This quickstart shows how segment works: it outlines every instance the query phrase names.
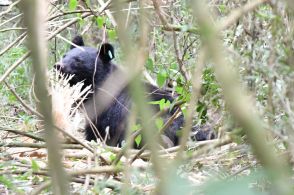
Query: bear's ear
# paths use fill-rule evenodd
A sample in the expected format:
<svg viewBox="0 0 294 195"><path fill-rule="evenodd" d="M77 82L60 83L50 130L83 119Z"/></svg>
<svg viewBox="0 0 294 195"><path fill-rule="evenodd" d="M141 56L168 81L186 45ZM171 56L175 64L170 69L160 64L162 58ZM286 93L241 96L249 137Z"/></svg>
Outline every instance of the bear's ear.
<svg viewBox="0 0 294 195"><path fill-rule="evenodd" d="M102 45L99 52L99 58L105 63L109 62L110 61L115 57L114 54L114 49L112 45L108 43L106 43L102 44Z"/></svg>
<svg viewBox="0 0 294 195"><path fill-rule="evenodd" d="M82 36L78 35L73 38L72 43L73 43L78 46L84 46L84 42ZM77 46L71 45L70 48L71 49L75 48Z"/></svg>

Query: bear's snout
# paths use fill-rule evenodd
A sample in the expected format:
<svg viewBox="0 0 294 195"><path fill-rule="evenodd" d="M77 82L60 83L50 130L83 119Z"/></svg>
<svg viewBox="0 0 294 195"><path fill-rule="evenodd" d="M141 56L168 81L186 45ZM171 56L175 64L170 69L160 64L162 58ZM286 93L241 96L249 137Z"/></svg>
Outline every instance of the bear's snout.
<svg viewBox="0 0 294 195"><path fill-rule="evenodd" d="M61 70L65 67L64 66L61 62L57 62L53 67L55 69L59 71L63 71Z"/></svg>

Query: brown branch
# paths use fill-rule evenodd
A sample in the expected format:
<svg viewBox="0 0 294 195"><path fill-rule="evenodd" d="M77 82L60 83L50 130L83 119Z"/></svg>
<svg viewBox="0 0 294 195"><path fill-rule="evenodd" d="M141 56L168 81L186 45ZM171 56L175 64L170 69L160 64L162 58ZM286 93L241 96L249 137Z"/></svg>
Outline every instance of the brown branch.
<svg viewBox="0 0 294 195"><path fill-rule="evenodd" d="M175 152L179 149L179 146L175 146L173 147L159 150L158 152L161 156L162 155L170 153ZM124 148L113 147L105 145L104 148L107 150L105 151L110 151L117 154L121 153ZM151 154L149 150L145 151L144 152L144 153L140 155L140 158L148 158ZM203 141L195 143L195 147L203 145L209 144L211 140L207 141ZM136 155L139 151L140 150L134 149L130 149L129 151L132 156ZM81 158L84 156L80 155L81 156L77 155L77 158ZM75 156L73 155L72 155L73 157ZM69 156L71 156L70 154Z"/></svg>
<svg viewBox="0 0 294 195"><path fill-rule="evenodd" d="M51 16L46 20L49 21L54 20L56 18L72 14L81 13L91 13L92 11L88 9L84 10L77 10L65 12L63 12L59 14L53 15L55 16ZM96 12L95 10L94 12Z"/></svg>
<svg viewBox="0 0 294 195"><path fill-rule="evenodd" d="M193 72L192 79L193 77L192 84L192 89L191 96L188 108L187 109L187 116L185 122L185 124L182 130L182 134L180 140L180 147L178 151L176 159L175 164L178 163L178 165L181 161L183 156L182 155L185 149L187 141L188 141L193 122L193 115L199 96L201 88L201 77L202 71L204 67L205 55L204 51L200 51L198 62L196 62L196 66Z"/></svg>
<svg viewBox="0 0 294 195"><path fill-rule="evenodd" d="M114 27L118 26L117 25L117 24L112 14L109 10L105 10L105 13L108 17ZM100 5L100 6L104 7L107 3L108 2L104 3L104 0L97 0Z"/></svg>
<svg viewBox="0 0 294 195"><path fill-rule="evenodd" d="M0 30L0 34L1 33L9 31L22 30L26 30L26 28L18 27L14 27L16 28L8 28Z"/></svg>
<svg viewBox="0 0 294 195"><path fill-rule="evenodd" d="M47 148L47 145L43 143L30 143L16 142L6 143L0 142L0 146L3 147L19 147L36 148ZM61 147L63 149L83 149L83 147L79 145L75 144L62 144Z"/></svg>
<svg viewBox="0 0 294 195"><path fill-rule="evenodd" d="M232 142L232 141L230 137L226 137L226 138L218 140L211 140L211 142L205 147L202 148L193 152L192 154L186 155L184 157L185 160L187 161L194 158L199 157L199 156L208 152L214 149L225 145L233 143Z"/></svg>
<svg viewBox="0 0 294 195"><path fill-rule="evenodd" d="M49 187L50 187L51 183L51 181L46 181L44 182L36 188L31 192L31 195L37 195L41 194L42 191Z"/></svg>
<svg viewBox="0 0 294 195"><path fill-rule="evenodd" d="M5 131L13 133L18 135L22 135L38 141L44 141L44 139L35 135L31 133L24 132L23 130L18 130L10 129L2 127L0 127L0 131Z"/></svg>
<svg viewBox="0 0 294 195"><path fill-rule="evenodd" d="M70 179L69 177L69 179L74 182L81 182L80 178L75 178L75 176L85 175L92 174L101 174L105 173L108 174L112 174L117 173L122 171L123 169L119 167L109 166L102 166L97 168L78 170L72 171L68 171ZM41 193L44 189L48 188L51 184L51 181L45 181L30 193L36 195ZM12 175L14 174L19 175L24 174L28 172L28 170L17 170L15 171L0 171L0 175L6 175L8 174ZM32 171L32 174L37 175L50 176L47 171Z"/></svg>
<svg viewBox="0 0 294 195"><path fill-rule="evenodd" d="M110 173L117 173L122 171L123 170L122 167L114 166L102 166L100 167L88 169L84 169L72 171L67 172L69 173L69 176L77 176L89 174L93 174Z"/></svg>
<svg viewBox="0 0 294 195"><path fill-rule="evenodd" d="M188 77L186 71L184 70L185 68L183 61L180 58L180 53L179 51L177 39L175 31L173 31L172 34L173 34L173 38L174 48L176 56L176 59L178 63L180 73L181 73L184 78L187 84L188 80Z"/></svg>
<svg viewBox="0 0 294 195"><path fill-rule="evenodd" d="M12 171L10 170L6 171L0 171L0 175L19 175L28 173L28 170L14 170ZM44 171L38 170L40 171L32 171L32 174L45 176L49 176L48 171Z"/></svg>
<svg viewBox="0 0 294 195"><path fill-rule="evenodd" d="M102 166L98 167L89 169L83 169L71 171L68 171L69 176L71 177L85 175L89 174L93 174L112 173L117 173L122 171L123 170L122 167L114 166ZM9 175L18 174L23 174L28 172L28 170L12 170L14 171L9 170L7 171L0 171L0 175L4 175L11 174ZM33 174L37 175L50 176L48 172L49 171L44 171L40 170L38 171L32 171L32 175Z"/></svg>
<svg viewBox="0 0 294 195"><path fill-rule="evenodd" d="M36 97L39 101L37 103L37 107L40 113L44 118L42 124L44 125L45 133L46 146L48 151L48 161L52 184L53 192L55 194L68 194L69 190L68 182L64 168L61 161L62 156L60 143L57 136L55 132L57 128L54 128L54 119L52 113L52 100L48 89L47 62L47 57L46 52L47 44L45 34L46 29L45 22L45 16L46 12L41 12L38 10L46 10L47 5L47 1L29 0L21 1L21 8L24 14L24 22L27 28L28 36L28 47L31 51L32 57L32 69L34 77L34 84Z"/></svg>
<svg viewBox="0 0 294 195"><path fill-rule="evenodd" d="M157 1L158 0L152 0L154 8L155 8L155 12L156 12L160 20L163 25L163 26L168 27L170 26L167 20L163 14L161 13L164 11L162 11L160 6Z"/></svg>
<svg viewBox="0 0 294 195"><path fill-rule="evenodd" d="M198 40L196 39L192 40L189 44L190 45L186 45L186 47L184 49L181 60L183 61L185 57L185 56L187 53L188 49L192 47L192 45Z"/></svg>
<svg viewBox="0 0 294 195"><path fill-rule="evenodd" d="M199 33L199 29L194 27L195 28L188 28L184 26L176 25L171 25L171 24L168 26L160 26L163 30L167 31L171 31L184 32L193 33L198 34Z"/></svg>

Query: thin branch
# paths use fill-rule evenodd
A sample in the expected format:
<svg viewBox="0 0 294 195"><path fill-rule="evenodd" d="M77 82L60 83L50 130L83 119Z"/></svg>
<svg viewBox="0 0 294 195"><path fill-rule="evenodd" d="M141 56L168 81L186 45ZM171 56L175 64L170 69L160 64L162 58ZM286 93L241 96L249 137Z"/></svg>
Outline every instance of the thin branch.
<svg viewBox="0 0 294 195"><path fill-rule="evenodd" d="M18 27L14 27L16 28L8 28L0 30L0 34L1 33L9 31L22 30L26 30L26 28Z"/></svg>
<svg viewBox="0 0 294 195"><path fill-rule="evenodd" d="M8 143L0 142L0 146L3 147L18 147L35 148L47 148L47 145L44 143L28 143L18 142L14 142ZM83 147L79 145L75 144L62 144L61 147L63 149L83 149Z"/></svg>
<svg viewBox="0 0 294 195"><path fill-rule="evenodd" d="M44 119L44 118L39 112L32 108L24 102L24 100L19 96L18 95L12 87L5 81L4 81L6 85L13 94L22 105L29 111L42 119ZM62 129L55 125L53 126L64 135L68 137L77 143L78 143L84 147L88 150L93 153L94 152L92 148L90 147L85 143L74 136L70 133ZM104 160L101 156L103 162L106 162L105 159Z"/></svg>
<svg viewBox="0 0 294 195"><path fill-rule="evenodd" d="M256 0L254 1L250 1L247 3L242 7L238 8L234 10L224 19L219 22L217 27L216 28L217 31L221 31L226 29L233 24L243 16L249 12L255 9L262 4L268 2L270 2L270 0Z"/></svg>
<svg viewBox="0 0 294 195"><path fill-rule="evenodd" d="M105 13L108 17L114 27L118 26L117 25L117 24L112 14L109 10L105 10ZM101 7L103 7L107 5L107 1L105 4L103 0L97 0Z"/></svg>
<svg viewBox="0 0 294 195"><path fill-rule="evenodd" d="M0 131L5 131L13 133L18 135L22 135L38 141L44 141L44 139L35 135L31 133L24 132L23 130L18 130L10 129L2 127L0 127Z"/></svg>
<svg viewBox="0 0 294 195"><path fill-rule="evenodd" d="M171 109L173 109L176 107L178 107L184 103L184 101L177 101L172 108L165 108L156 113L148 122L149 123L154 122L154 120L166 113ZM179 109L177 109L176 113L174 113L159 131L159 133L155 136L161 135L168 126L172 123L179 112ZM130 135L128 139L128 143L126 144L126 148L127 147L133 143L135 138L142 133L142 129L140 129ZM121 150L120 148L118 153L117 151L116 159L115 159L112 164L117 164L125 152L126 150L124 146ZM144 145L140 150L140 151L135 150L137 157L133 157L133 159L129 161L132 163L137 158L145 151L146 147L146 145ZM113 148L112 150L113 152L114 147L108 147L109 149Z"/></svg>
<svg viewBox="0 0 294 195"><path fill-rule="evenodd" d="M36 114L35 115L43 118L43 116L38 112L31 107L27 104L24 101L16 92L6 81L3 81L4 83L11 92L21 104L22 106L32 114Z"/></svg>
<svg viewBox="0 0 294 195"><path fill-rule="evenodd" d="M180 163L182 159L182 153L184 152L187 141L188 141L193 122L193 114L198 101L199 96L201 88L201 77L202 71L204 67L205 53L202 49L199 56L198 62L196 62L197 65L194 70L192 77L193 78L192 83L192 89L191 96L188 108L187 109L187 116L185 122L185 124L182 130L182 134L180 140L180 147L178 152L177 155L175 163Z"/></svg>
<svg viewBox="0 0 294 195"><path fill-rule="evenodd" d="M184 78L187 84L188 81L188 77L187 74L185 70L185 67L183 62L180 58L180 53L179 51L177 39L175 31L173 31L172 34L173 34L173 38L174 48L176 56L176 59L178 63L180 73L181 73Z"/></svg>
<svg viewBox="0 0 294 195"><path fill-rule="evenodd" d="M163 126L155 136L161 135L173 122L178 116L181 110L178 108L175 113L171 116ZM145 150L146 148L147 150L147 144L145 144L139 151L136 155L134 155L132 159L131 158L130 163L133 163L136 159L140 157L140 156Z"/></svg>
<svg viewBox="0 0 294 195"><path fill-rule="evenodd" d="M33 74L35 78L34 83L36 98L41 101L37 101L37 107L40 113L45 119L41 122L44 126L45 131L45 136L46 144L48 152L48 161L52 184L54 194L60 195L64 194L68 194L69 190L68 179L67 181L66 173L62 164L61 159L62 159L60 143L57 136L55 132L56 130L54 127L54 119L52 113L52 100L49 94L48 86L47 65L47 59L46 50L47 44L45 34L46 29L45 22L46 12L41 12L38 10L46 10L47 2L43 1L33 0L27 0L25 1L21 1L21 8L24 14L24 22L27 27L28 35L28 47L31 51L32 56L32 60Z"/></svg>
<svg viewBox="0 0 294 195"><path fill-rule="evenodd" d="M219 40L219 30L213 26L214 20L212 22L213 14L209 13L207 5L201 1L194 1L192 5L193 10L193 14L197 19L199 26L205 29L209 29L210 33L202 34L201 39L206 47L206 51L209 52L211 59L214 64L215 71L217 79L220 81L226 102L232 114L238 122L243 128L248 138L248 140L252 147L254 153L261 162L273 183L273 193L278 194L293 194L292 188L293 186L290 181L290 175L288 165L284 159L277 156L273 147L269 146L267 143L268 139L262 122L259 118L252 103L242 89L238 82L238 78L233 66L225 56L227 56L226 51L223 47L223 45ZM255 1L258 2L262 2L259 0Z"/></svg>
<svg viewBox="0 0 294 195"><path fill-rule="evenodd" d="M12 42L6 47L2 50L0 52L0 57L6 52L10 49L20 41L24 38L25 38L26 34L26 32L24 32L24 33L19 36L19 37Z"/></svg>
<svg viewBox="0 0 294 195"><path fill-rule="evenodd" d="M46 181L44 182L36 188L31 192L31 195L37 195L41 194L41 192L49 187L50 187L51 183L51 181Z"/></svg>
<svg viewBox="0 0 294 195"><path fill-rule="evenodd" d="M259 6L264 3L270 2L270 0L257 0L255 1L250 1L242 7L234 10L224 19L223 18L221 22L220 20L218 27L217 25L217 30L220 31L225 30L228 28L243 16L249 12L255 9ZM171 31L186 32L198 34L199 33L199 29L194 27L188 27L184 25L182 25L184 26L171 24L165 25L163 23L162 28L163 30L167 31ZM157 0L152 0L155 1Z"/></svg>
<svg viewBox="0 0 294 195"><path fill-rule="evenodd" d="M184 160L187 161L191 159L193 159L212 150L215 150L213 149L229 144L233 143L232 142L232 141L230 137L225 137L224 139L216 140L211 140L212 142L206 145L207 146L195 151L191 154L187 155L184 156Z"/></svg>
<svg viewBox="0 0 294 195"><path fill-rule="evenodd" d="M7 174L11 175L24 174L28 172L28 170L8 170L6 171L0 171L0 175L9 175ZM40 170L38 171L32 171L32 174L45 176L49 176L48 171L44 171Z"/></svg>
<svg viewBox="0 0 294 195"><path fill-rule="evenodd" d="M67 172L69 173L69 176L77 176L89 174L94 174L111 173L117 173L122 171L123 170L122 167L116 166L102 166L100 167L88 169L84 169L72 171Z"/></svg>
<svg viewBox="0 0 294 195"><path fill-rule="evenodd" d="M88 9L84 10L77 10L65 12L63 12L59 14L54 15L49 17L47 20L48 21L54 20L54 19L59 17L68 15L72 14L81 13L91 13L92 11ZM95 10L94 12L96 12Z"/></svg>
<svg viewBox="0 0 294 195"><path fill-rule="evenodd" d="M17 0L19 1L16 1L9 6L9 8L4 11L0 13L0 17L1 17L6 14L10 12L14 6L15 6L22 0Z"/></svg>
<svg viewBox="0 0 294 195"><path fill-rule="evenodd" d="M24 14L19 14L7 20L0 24L0 27L9 22L23 15Z"/></svg>
<svg viewBox="0 0 294 195"><path fill-rule="evenodd" d="M0 84L5 80L14 69L18 67L18 65L19 65L30 56L31 52L29 51L26 53L13 64L8 68L5 73L1 76L0 80ZM51 40L53 38L62 31L73 24L79 21L80 19L78 18L76 18L66 23L58 29L55 31L49 36L48 36L47 40ZM100 8L100 14L104 11L111 2L111 0L105 5L105 7ZM85 18L91 15L91 13L84 13L86 14L82 14L81 18Z"/></svg>
<svg viewBox="0 0 294 195"><path fill-rule="evenodd" d="M199 33L199 29L194 27L195 28L188 28L185 26L175 25L171 25L171 24L168 26L159 26L163 29L161 30L170 31L185 32L197 34Z"/></svg>
<svg viewBox="0 0 294 195"><path fill-rule="evenodd" d="M29 57L31 52L29 51L27 52L13 64L9 67L1 77L0 80L0 85L6 78L7 77L8 77L11 72L16 68L25 60Z"/></svg>

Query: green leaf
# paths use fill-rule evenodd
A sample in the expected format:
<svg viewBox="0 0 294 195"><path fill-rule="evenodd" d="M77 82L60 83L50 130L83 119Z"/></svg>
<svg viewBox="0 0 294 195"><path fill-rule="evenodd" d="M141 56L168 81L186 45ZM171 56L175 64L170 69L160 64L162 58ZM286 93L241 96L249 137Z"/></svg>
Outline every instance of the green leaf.
<svg viewBox="0 0 294 195"><path fill-rule="evenodd" d="M171 102L168 100L167 100L164 106L166 107L164 108L169 108L171 106Z"/></svg>
<svg viewBox="0 0 294 195"><path fill-rule="evenodd" d="M8 99L10 103L15 103L17 99L16 98L14 95L10 95L9 94Z"/></svg>
<svg viewBox="0 0 294 195"><path fill-rule="evenodd" d="M107 31L109 39L113 41L117 38L116 31L114 30L109 30Z"/></svg>
<svg viewBox="0 0 294 195"><path fill-rule="evenodd" d="M165 83L167 76L165 72L160 72L157 76L157 83L159 87L162 87Z"/></svg>
<svg viewBox="0 0 294 195"><path fill-rule="evenodd" d="M74 11L76 8L78 4L78 1L76 0L69 0L69 9L70 11Z"/></svg>
<svg viewBox="0 0 294 195"><path fill-rule="evenodd" d="M4 185L8 188L10 189L13 188L13 184L11 180L6 178L4 175L1 175L0 178L0 183Z"/></svg>
<svg viewBox="0 0 294 195"><path fill-rule="evenodd" d="M113 154L110 155L110 160L113 161L116 159L116 154L111 153Z"/></svg>
<svg viewBox="0 0 294 195"><path fill-rule="evenodd" d="M162 110L166 108L169 108L171 104L170 101L163 99L162 98L159 102L160 110Z"/></svg>
<svg viewBox="0 0 294 195"><path fill-rule="evenodd" d="M83 26L85 22L83 18L81 17L81 13L77 13L76 15L77 15L79 25L82 26Z"/></svg>
<svg viewBox="0 0 294 195"><path fill-rule="evenodd" d="M196 110L199 114L198 113L200 120L201 118L201 123L205 123L207 120L208 119L207 114L207 105L204 103L200 101L199 100Z"/></svg>
<svg viewBox="0 0 294 195"><path fill-rule="evenodd" d="M164 122L162 118L158 118L155 120L155 124L159 131L163 126L164 124Z"/></svg>
<svg viewBox="0 0 294 195"><path fill-rule="evenodd" d="M177 63L171 63L170 69L172 69L178 71L178 67Z"/></svg>
<svg viewBox="0 0 294 195"><path fill-rule="evenodd" d="M142 137L140 133L137 137L136 135L135 142L138 147L139 146L142 140Z"/></svg>
<svg viewBox="0 0 294 195"><path fill-rule="evenodd" d="M176 91L179 95L183 94L184 88L181 86L176 86L175 91L176 89Z"/></svg>
<svg viewBox="0 0 294 195"><path fill-rule="evenodd" d="M91 5L91 4L90 0L86 0L86 4L89 8Z"/></svg>
<svg viewBox="0 0 294 195"><path fill-rule="evenodd" d="M138 130L141 129L141 124L136 124L132 126L131 127L131 131L133 132Z"/></svg>
<svg viewBox="0 0 294 195"><path fill-rule="evenodd" d="M165 99L161 99L159 103L160 110L163 110L165 106Z"/></svg>
<svg viewBox="0 0 294 195"><path fill-rule="evenodd" d="M227 6L223 4L222 4L220 5L219 6L219 11L224 14L227 12Z"/></svg>
<svg viewBox="0 0 294 195"><path fill-rule="evenodd" d="M105 22L105 18L101 16L98 16L96 19L96 21L98 28L102 28Z"/></svg>
<svg viewBox="0 0 294 195"><path fill-rule="evenodd" d="M32 159L31 162L33 172L34 171L39 171L40 168L36 161Z"/></svg>
<svg viewBox="0 0 294 195"><path fill-rule="evenodd" d="M146 66L147 70L152 71L154 71L154 64L152 59L150 58L148 58L146 62Z"/></svg>
<svg viewBox="0 0 294 195"><path fill-rule="evenodd" d="M160 103L160 101L151 101L149 102L148 103L148 104L155 105L159 105Z"/></svg>
<svg viewBox="0 0 294 195"><path fill-rule="evenodd" d="M181 110L184 116L184 118L187 118L187 108L185 107L181 107Z"/></svg>

